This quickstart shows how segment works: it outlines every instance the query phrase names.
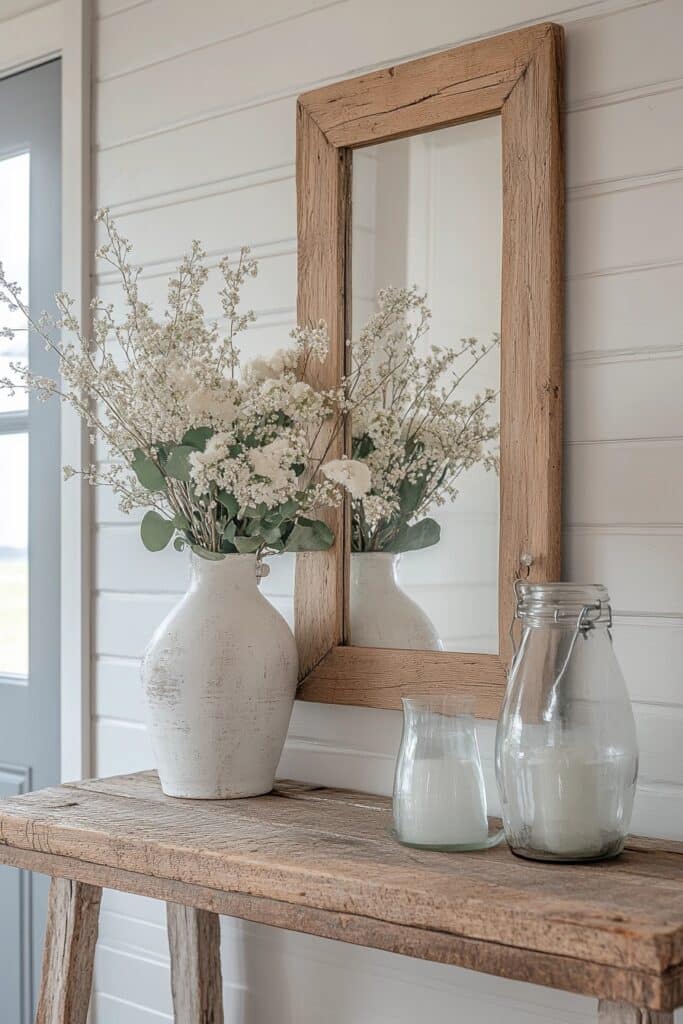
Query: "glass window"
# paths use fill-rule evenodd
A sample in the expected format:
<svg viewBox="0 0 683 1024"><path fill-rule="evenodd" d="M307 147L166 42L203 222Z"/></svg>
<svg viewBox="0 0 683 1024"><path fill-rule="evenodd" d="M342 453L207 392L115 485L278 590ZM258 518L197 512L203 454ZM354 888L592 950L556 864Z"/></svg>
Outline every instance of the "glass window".
<svg viewBox="0 0 683 1024"><path fill-rule="evenodd" d="M2 489L2 515L0 519L0 676L28 676L28 434L24 433L0 434L0 478Z"/></svg>
<svg viewBox="0 0 683 1024"><path fill-rule="evenodd" d="M28 304L29 298L30 158L27 152L0 160L0 250L7 278L18 283L22 290L22 300ZM0 306L0 326L9 327L16 332L14 339L10 342L3 338L0 343L0 376L9 376L9 361L26 362L28 351L28 337L24 319L19 311L12 313L4 306ZM18 390L13 398L5 391L0 391L0 412L26 410L28 406L27 394Z"/></svg>
<svg viewBox="0 0 683 1024"><path fill-rule="evenodd" d="M28 673L28 401L25 391L17 391L13 398L5 391L0 391L0 491L1 495L0 532L0 676L26 677ZM28 302L30 199L30 157L27 152L0 160L0 249L7 277L21 286L23 301ZM0 339L0 376L11 376L8 364L12 361L26 362L28 358L28 334L21 312L10 312L6 306L0 306L0 325L16 331L14 340Z"/></svg>

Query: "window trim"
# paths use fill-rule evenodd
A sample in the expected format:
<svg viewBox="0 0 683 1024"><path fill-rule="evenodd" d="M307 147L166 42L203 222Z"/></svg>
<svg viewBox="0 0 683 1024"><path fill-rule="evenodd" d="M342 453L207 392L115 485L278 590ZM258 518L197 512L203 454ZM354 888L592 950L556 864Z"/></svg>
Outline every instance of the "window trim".
<svg viewBox="0 0 683 1024"><path fill-rule="evenodd" d="M89 0L55 0L41 7L2 22L0 41L0 79L58 57L62 63L62 286L75 299L74 314L85 323L89 321L91 230L91 180L90 165L91 121L92 5ZM89 486L79 478L62 483L60 495L61 513L60 563L70 571L61 573L60 670L60 739L62 780L79 779L91 775L91 549L92 497ZM79 465L89 461L87 434L79 417L71 408L61 407L61 463Z"/></svg>

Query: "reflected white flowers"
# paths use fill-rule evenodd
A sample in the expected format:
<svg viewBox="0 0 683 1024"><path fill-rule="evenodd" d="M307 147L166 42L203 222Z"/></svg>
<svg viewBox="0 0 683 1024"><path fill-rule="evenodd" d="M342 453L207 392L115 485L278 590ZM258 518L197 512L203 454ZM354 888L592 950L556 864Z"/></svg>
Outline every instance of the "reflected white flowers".
<svg viewBox="0 0 683 1024"><path fill-rule="evenodd" d="M296 370L297 352L292 349L279 349L268 358L257 357L246 365L246 376L255 381L264 381L281 379L286 372Z"/></svg>
<svg viewBox="0 0 683 1024"><path fill-rule="evenodd" d="M428 514L433 508L457 497L459 476L477 463L497 471L498 459L494 444L499 434L499 426L489 418L497 393L490 388L466 401L461 398L463 381L500 341L496 335L489 344L481 344L474 338L465 338L452 347L425 346L431 315L425 296L414 288L387 288L378 294L378 310L351 346L352 378L357 382L351 396L356 406L352 420L352 456L368 466L373 484L367 494L352 497L352 550L400 552L430 546L440 540L440 526Z"/></svg>
<svg viewBox="0 0 683 1024"><path fill-rule="evenodd" d="M366 463L351 459L341 459L337 460L331 460L323 465L322 470L327 478L341 485L348 490L353 499L362 499L369 491L372 483L370 468Z"/></svg>

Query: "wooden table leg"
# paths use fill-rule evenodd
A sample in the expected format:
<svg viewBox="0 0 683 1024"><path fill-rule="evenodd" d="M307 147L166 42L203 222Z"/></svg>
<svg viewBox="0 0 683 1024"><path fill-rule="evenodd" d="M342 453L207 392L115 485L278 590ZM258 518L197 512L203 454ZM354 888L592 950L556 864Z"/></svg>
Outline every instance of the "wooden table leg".
<svg viewBox="0 0 683 1024"><path fill-rule="evenodd" d="M86 1024L92 984L93 965L98 929L101 888L62 878L52 878L49 895L40 991L35 1024Z"/></svg>
<svg viewBox="0 0 683 1024"><path fill-rule="evenodd" d="M655 1011L637 1007L623 1002L612 1002L604 1000L599 1000L598 1016L599 1024L673 1024L673 1013L669 1012Z"/></svg>
<svg viewBox="0 0 683 1024"><path fill-rule="evenodd" d="M222 984L220 958L220 928L218 915L207 911L167 902L167 919L171 966L171 983L176 1024L223 1024Z"/></svg>

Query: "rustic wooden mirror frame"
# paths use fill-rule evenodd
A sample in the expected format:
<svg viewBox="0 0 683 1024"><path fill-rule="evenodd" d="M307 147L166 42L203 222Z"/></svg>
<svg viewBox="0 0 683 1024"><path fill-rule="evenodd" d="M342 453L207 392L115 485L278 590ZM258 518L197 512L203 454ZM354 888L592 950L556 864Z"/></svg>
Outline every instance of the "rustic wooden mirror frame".
<svg viewBox="0 0 683 1024"><path fill-rule="evenodd" d="M352 150L363 146L499 114L502 120L503 206L499 596L499 654L438 653L345 646L348 605L349 509L328 514L338 540L329 552L297 555L295 616L302 682L299 697L311 701L397 709L405 693L451 691L473 696L478 717L496 718L504 690L515 579L521 572L538 581L559 578L561 529L563 174L560 116L562 29L554 24L540 24L354 78L300 96L297 109L298 323L327 321L332 346L326 363L310 373L311 384L335 387L344 373L350 320L349 290ZM348 440L336 438L331 457L340 457ZM534 558L529 571L520 567L525 552Z"/></svg>

